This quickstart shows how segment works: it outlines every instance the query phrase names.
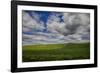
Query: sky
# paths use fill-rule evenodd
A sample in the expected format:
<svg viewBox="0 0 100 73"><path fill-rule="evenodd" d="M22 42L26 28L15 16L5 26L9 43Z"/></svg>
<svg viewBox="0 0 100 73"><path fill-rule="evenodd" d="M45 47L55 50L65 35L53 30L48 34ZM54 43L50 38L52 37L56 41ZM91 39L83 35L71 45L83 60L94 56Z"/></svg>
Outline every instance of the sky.
<svg viewBox="0 0 100 73"><path fill-rule="evenodd" d="M64 12L57 12L41 11L37 11L27 10L23 10L22 13L22 39L23 45L36 44L50 44L67 43L76 43L85 42L89 42L90 38L90 14L88 13L80 13Z"/></svg>

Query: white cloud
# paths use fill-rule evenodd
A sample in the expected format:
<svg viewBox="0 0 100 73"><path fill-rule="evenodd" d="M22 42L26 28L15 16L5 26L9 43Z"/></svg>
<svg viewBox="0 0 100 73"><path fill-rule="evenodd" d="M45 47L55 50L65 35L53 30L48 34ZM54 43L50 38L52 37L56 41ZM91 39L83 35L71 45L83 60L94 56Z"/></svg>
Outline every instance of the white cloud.
<svg viewBox="0 0 100 73"><path fill-rule="evenodd" d="M53 33L59 33L60 35L59 31L60 32L63 27L64 29L65 23L61 22L60 24L60 19L58 15L52 14L53 15L49 16L47 24L47 30ZM63 31L64 31L64 30L63 29Z"/></svg>
<svg viewBox="0 0 100 73"><path fill-rule="evenodd" d="M65 40L69 42L70 42L74 41L72 42L76 41L74 42L81 41L79 42L83 41L86 39L83 40L82 37L83 36L89 36L90 34L90 30L89 32L90 28L90 17L88 13L63 13L63 17L62 17L64 21L65 22L61 22L57 19L59 19L58 16L54 15L51 16L52 18L49 17L48 24L48 30L51 32L56 34L56 33L61 35L64 36L62 40L64 39ZM89 41L89 39L87 39L85 40ZM83 35L86 34L88 35Z"/></svg>
<svg viewBox="0 0 100 73"><path fill-rule="evenodd" d="M38 32L34 32L33 29L37 29L42 30L44 29L43 22L39 20L40 15L37 14L33 12L32 14L32 18L28 13L24 12L23 13L23 31L28 32L32 31L31 30L33 31L31 35L29 34L23 34L23 44L49 44L53 43L51 44L56 43L68 43L89 42L90 30L89 32L90 28L90 19L89 14L83 13L63 13L59 14L60 13L57 14L55 13L49 16L47 23L47 31L51 32L50 33ZM64 22L60 22L60 20L59 15L60 15L64 16L61 18L65 21ZM85 39L86 38L88 39Z"/></svg>
<svg viewBox="0 0 100 73"><path fill-rule="evenodd" d="M35 17L37 17L36 13L35 16L34 14L35 18L32 18L27 12L23 11L22 15L23 13L22 19L23 17L23 33L24 31L27 32L25 31L36 30L43 30L44 29L43 22L38 22L39 20L40 19Z"/></svg>
<svg viewBox="0 0 100 73"><path fill-rule="evenodd" d="M90 19L89 14L83 13L68 13L70 14L66 13L68 14L64 13L64 16L63 16L65 24L66 24L65 26L66 28L65 29L69 30L69 32L64 34L75 34L76 32L80 32L80 34L82 30L82 34L84 31L84 33L89 32L86 30L88 30L87 26L90 26L89 21L90 23Z"/></svg>

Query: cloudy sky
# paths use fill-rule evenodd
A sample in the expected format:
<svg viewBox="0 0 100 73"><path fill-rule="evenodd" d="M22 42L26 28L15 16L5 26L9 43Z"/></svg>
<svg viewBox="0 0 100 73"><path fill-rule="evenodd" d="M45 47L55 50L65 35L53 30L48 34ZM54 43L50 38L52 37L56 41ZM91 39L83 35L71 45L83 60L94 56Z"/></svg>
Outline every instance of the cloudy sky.
<svg viewBox="0 0 100 73"><path fill-rule="evenodd" d="M79 13L65 12L67 13L61 12L55 12L41 11L37 11L23 10L22 13L22 39L23 45L30 44L43 44L64 43L68 43L89 42L90 38L90 14L88 13Z"/></svg>

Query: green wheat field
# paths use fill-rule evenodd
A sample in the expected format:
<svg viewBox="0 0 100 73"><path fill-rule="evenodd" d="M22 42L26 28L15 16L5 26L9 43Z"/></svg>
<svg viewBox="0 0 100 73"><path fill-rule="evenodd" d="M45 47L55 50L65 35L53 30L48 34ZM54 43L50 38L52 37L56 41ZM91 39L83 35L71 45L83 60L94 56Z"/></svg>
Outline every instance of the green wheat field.
<svg viewBox="0 0 100 73"><path fill-rule="evenodd" d="M32 45L24 45L22 48L22 61L24 62L28 62L43 61L49 61L64 60L76 60L80 59L78 60L85 59L89 59L90 57L90 43L70 43L66 44L46 44Z"/></svg>

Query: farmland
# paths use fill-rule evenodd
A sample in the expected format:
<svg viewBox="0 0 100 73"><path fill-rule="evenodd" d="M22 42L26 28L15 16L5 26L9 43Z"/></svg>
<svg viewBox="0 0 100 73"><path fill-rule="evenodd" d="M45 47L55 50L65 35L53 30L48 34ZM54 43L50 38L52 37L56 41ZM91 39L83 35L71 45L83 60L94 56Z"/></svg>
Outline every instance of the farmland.
<svg viewBox="0 0 100 73"><path fill-rule="evenodd" d="M22 46L22 61L24 62L28 62L43 61L49 61L64 60L75 60L80 59L78 60L83 59L89 59L90 57L90 43L69 43L65 44L44 44L30 45L26 45Z"/></svg>

